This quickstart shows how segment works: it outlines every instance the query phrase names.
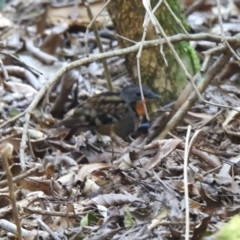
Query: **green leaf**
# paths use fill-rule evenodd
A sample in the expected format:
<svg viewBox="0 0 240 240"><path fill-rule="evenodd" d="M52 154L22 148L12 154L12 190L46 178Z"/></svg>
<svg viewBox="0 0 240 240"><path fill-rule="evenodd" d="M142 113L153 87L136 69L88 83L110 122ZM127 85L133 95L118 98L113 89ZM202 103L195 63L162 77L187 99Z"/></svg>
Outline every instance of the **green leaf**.
<svg viewBox="0 0 240 240"><path fill-rule="evenodd" d="M217 234L217 240L239 240L240 238L240 228L239 230L240 222L240 216L236 215L226 224L225 224Z"/></svg>
<svg viewBox="0 0 240 240"><path fill-rule="evenodd" d="M14 117L21 113L19 110L15 109L11 109L9 112L9 116L12 117Z"/></svg>
<svg viewBox="0 0 240 240"><path fill-rule="evenodd" d="M124 224L126 228L130 228L130 227L134 226L134 221L128 209L126 208L125 207L124 214Z"/></svg>
<svg viewBox="0 0 240 240"><path fill-rule="evenodd" d="M98 222L99 218L98 218L94 215L92 213L88 213L86 216L81 219L80 226L88 226L92 223L94 223Z"/></svg>

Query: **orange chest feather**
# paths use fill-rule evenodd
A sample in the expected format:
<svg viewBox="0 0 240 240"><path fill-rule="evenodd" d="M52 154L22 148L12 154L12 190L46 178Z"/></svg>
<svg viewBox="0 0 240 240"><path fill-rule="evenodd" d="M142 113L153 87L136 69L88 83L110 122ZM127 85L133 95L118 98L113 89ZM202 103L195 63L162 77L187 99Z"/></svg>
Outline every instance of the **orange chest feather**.
<svg viewBox="0 0 240 240"><path fill-rule="evenodd" d="M137 112L138 116L144 116L145 115L145 111L143 102L141 101L140 101L136 103L135 110Z"/></svg>

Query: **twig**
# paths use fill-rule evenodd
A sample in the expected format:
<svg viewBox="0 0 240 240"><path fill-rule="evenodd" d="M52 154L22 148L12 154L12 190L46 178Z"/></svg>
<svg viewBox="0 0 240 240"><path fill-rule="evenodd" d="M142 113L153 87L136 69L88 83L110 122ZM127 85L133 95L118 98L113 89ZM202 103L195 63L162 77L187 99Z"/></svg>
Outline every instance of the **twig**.
<svg viewBox="0 0 240 240"><path fill-rule="evenodd" d="M15 198L13 182L12 178L12 174L9 168L8 160L12 155L13 149L14 149L12 144L4 142L0 147L0 153L2 156L2 164L7 177L8 186L9 190L10 199L11 199L13 215L15 220L15 223L17 227L18 239L21 240L22 240L22 235L20 223L17 206L16 203L16 198Z"/></svg>
<svg viewBox="0 0 240 240"><path fill-rule="evenodd" d="M12 178L13 183L14 183L25 178L34 174L38 172L42 167L38 166L37 166L33 168L32 168L25 172L17 176ZM7 184L7 180L2 180L4 181L0 181L0 186L1 188L6 186Z"/></svg>
<svg viewBox="0 0 240 240"><path fill-rule="evenodd" d="M0 219L0 228L7 232L10 232L14 234L18 234L17 233L16 225L11 222L8 221L4 219ZM23 237L27 237L27 235L31 232L22 228L21 230L22 234Z"/></svg>
<svg viewBox="0 0 240 240"><path fill-rule="evenodd" d="M17 60L15 61L19 62L20 65L25 67L30 71L32 72L33 71L38 74L42 75L42 73L30 66L23 62L17 57L12 54L7 53L5 52L1 52L1 54L8 56L8 57L14 59L12 60Z"/></svg>
<svg viewBox="0 0 240 240"><path fill-rule="evenodd" d="M102 61L104 69L104 75L106 79L107 83L107 87L109 91L112 91L113 89L110 74L108 67L107 62L104 58ZM98 31L97 25L96 24L94 20L92 23L94 33L96 40L97 45L99 49L99 52L102 53L104 52L100 38ZM87 9L88 16L92 21L94 18L91 9L87 0L83 0L83 2L85 6ZM84 36L87 36L87 32L86 30L86 35ZM85 44L87 45L87 41ZM88 26L87 29L88 31Z"/></svg>
<svg viewBox="0 0 240 240"><path fill-rule="evenodd" d="M211 168L215 168L219 166L219 163L215 161L213 161L211 157L210 158L209 153L211 154L215 154L216 156L216 153L208 151L207 151L203 149L192 148L191 150L191 154L198 158L201 161L205 163L211 167ZM183 149L183 150L185 149L185 145L181 142L178 146L179 149Z"/></svg>
<svg viewBox="0 0 240 240"><path fill-rule="evenodd" d="M167 134L167 133L176 127L179 121L183 118L187 111L188 111L195 101L197 97L197 95L196 91L193 91L187 99L178 110L175 114L170 120L165 128L160 134L157 138L164 138ZM199 84L198 88L199 92L203 92L209 84L217 75L222 69L229 60L232 54L229 50L227 53L223 53L221 57L210 67L205 77Z"/></svg>
<svg viewBox="0 0 240 240"><path fill-rule="evenodd" d="M223 109L222 109L219 111L213 116L209 119L204 122L204 123L199 126L199 128L202 128L208 124L212 121L218 116L223 113Z"/></svg>
<svg viewBox="0 0 240 240"><path fill-rule="evenodd" d="M4 127L10 123L14 122L15 121L21 117L26 113L24 112L22 112L12 118L6 121L0 125L0 129Z"/></svg>
<svg viewBox="0 0 240 240"><path fill-rule="evenodd" d="M85 39L84 43L85 41L86 56L89 56L89 53L87 45L88 40L89 28L90 30L92 26L97 18L101 13L107 6L110 2L112 0L108 0L103 6L93 19L91 19L91 20L87 27L84 39Z"/></svg>
<svg viewBox="0 0 240 240"><path fill-rule="evenodd" d="M30 151L30 155L33 160L35 157L32 146L31 142L31 138L30 137L29 132L27 132L28 144L29 149Z"/></svg>
<svg viewBox="0 0 240 240"><path fill-rule="evenodd" d="M8 81L9 80L9 76L7 71L1 59L0 60L0 67L2 70L3 75L4 79L4 81Z"/></svg>
<svg viewBox="0 0 240 240"><path fill-rule="evenodd" d="M25 213L35 214L40 215L48 216L52 216L69 217L76 217L76 214L71 212L70 213L68 212L62 212L52 211L40 209L36 209L27 207L25 207L23 208Z"/></svg>
<svg viewBox="0 0 240 240"><path fill-rule="evenodd" d="M223 45L219 46L218 46L214 48L212 48L206 51L202 52L205 56L204 60L201 67L201 72L205 72L206 70L211 57L211 56L215 55L220 54L225 50L225 46Z"/></svg>
<svg viewBox="0 0 240 240"><path fill-rule="evenodd" d="M49 226L44 223L41 219L37 219L38 222L42 229L48 232L51 237L55 240L61 240L57 235L57 234L50 229Z"/></svg>
<svg viewBox="0 0 240 240"><path fill-rule="evenodd" d="M190 220L189 222L189 202L188 185L188 161L190 148L189 146L189 142L191 130L191 126L189 125L187 130L187 134L185 142L184 160L184 188L185 210L185 240L189 240Z"/></svg>
<svg viewBox="0 0 240 240"><path fill-rule="evenodd" d="M191 141L189 141L191 132L191 125L189 125L187 130L187 134L185 142L184 157L184 192L185 198L185 224L186 222L185 229L185 240L189 240L190 221L189 218L189 200L188 183L188 163L189 155L194 143L198 136L201 131L201 129L196 131L191 139Z"/></svg>
<svg viewBox="0 0 240 240"><path fill-rule="evenodd" d="M217 4L218 14L218 18L221 31L221 34L222 40L232 53L235 56L238 61L240 61L240 57L237 54L229 44L224 33L222 18L221 13L220 5L220 1L218 0L216 0Z"/></svg>
<svg viewBox="0 0 240 240"><path fill-rule="evenodd" d="M138 43L137 42L127 38L118 34L116 34L116 38L117 37L124 40L134 44Z"/></svg>
<svg viewBox="0 0 240 240"><path fill-rule="evenodd" d="M207 54L209 55L205 55L205 57L201 67L201 72L205 72L207 68L209 62L211 58L211 55Z"/></svg>
<svg viewBox="0 0 240 240"><path fill-rule="evenodd" d="M215 55L220 54L225 50L225 46L223 45L219 46L218 46L202 52L204 55Z"/></svg>
<svg viewBox="0 0 240 240"><path fill-rule="evenodd" d="M197 10L199 6L205 4L203 3L207 0L196 0L193 2L192 3L190 6L189 5L185 13L185 16L187 16L191 14L191 13L195 11L196 8Z"/></svg>
<svg viewBox="0 0 240 240"><path fill-rule="evenodd" d="M136 56L137 62L137 66L138 78L141 95L141 96L143 103L145 114L148 121L150 120L149 116L145 102L144 95L143 96L142 81L141 76L140 63L141 53L142 55L143 44L146 37L148 25L149 25L149 18L147 14L146 13L143 25L143 33L141 41L141 46L140 44L139 50ZM153 14L155 12L160 5L162 1L159 1L158 3L153 10ZM163 52L164 51L161 51L163 58L166 62L165 56ZM159 45L162 46L162 45L163 44Z"/></svg>
<svg viewBox="0 0 240 240"><path fill-rule="evenodd" d="M188 35L188 32L187 31L180 20L178 18L172 10L167 1L165 0L163 0L163 2L167 8L169 12L170 12L177 24L181 27L184 32L184 33Z"/></svg>

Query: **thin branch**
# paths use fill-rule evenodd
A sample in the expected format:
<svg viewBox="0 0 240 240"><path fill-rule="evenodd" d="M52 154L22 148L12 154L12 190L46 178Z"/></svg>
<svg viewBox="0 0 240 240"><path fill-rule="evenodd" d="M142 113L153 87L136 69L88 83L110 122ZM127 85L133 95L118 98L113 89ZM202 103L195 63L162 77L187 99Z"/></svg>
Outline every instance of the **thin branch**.
<svg viewBox="0 0 240 240"><path fill-rule="evenodd" d="M142 52L143 46L144 41L146 37L148 25L149 25L149 20L150 20L147 14L146 13L143 25L143 33L141 41L141 46L140 44L139 50L136 56L137 60L137 66L138 78L141 95L141 96L143 103L145 114L148 121L150 120L149 116L145 102L145 101L142 88L142 83L140 65L140 60ZM160 0L153 10L153 14L155 12L160 5L162 1L163 0ZM165 56L162 50L162 55L164 60L166 61ZM161 45L162 47L162 44Z"/></svg>
<svg viewBox="0 0 240 240"><path fill-rule="evenodd" d="M12 54L11 54L1 51L1 55L2 54L18 62L19 64L20 65L24 67L30 71L31 72L35 72L37 74L43 75L43 74L34 68L28 65L22 61L17 57Z"/></svg>
<svg viewBox="0 0 240 240"><path fill-rule="evenodd" d="M124 40L134 44L138 43L137 42L127 38L118 34L116 34L116 38L117 37Z"/></svg>
<svg viewBox="0 0 240 240"><path fill-rule="evenodd" d="M221 31L221 34L222 40L232 53L236 58L239 62L240 61L240 57L237 54L229 44L224 33L222 18L221 14L221 10L220 1L218 0L216 0L217 4L218 14L218 18Z"/></svg>
<svg viewBox="0 0 240 240"><path fill-rule="evenodd" d="M104 58L102 61L104 69L104 75L106 79L107 83L107 87L109 91L112 91L113 89L111 79L110 73L108 67L107 62ZM96 24L93 20L92 24L94 33L96 40L97 45L99 49L99 52L102 53L104 52L101 41L98 31L98 29ZM94 18L91 9L87 0L83 0L83 2L87 10L88 16L92 21ZM86 31L86 35L84 36L88 36ZM87 45L87 41L85 44Z"/></svg>
<svg viewBox="0 0 240 240"><path fill-rule="evenodd" d="M58 237L57 233L53 232L50 227L46 224L40 219L37 219L39 225L40 225L42 229L49 233L49 234L53 239L54 240L60 240L62 239Z"/></svg>
<svg viewBox="0 0 240 240"><path fill-rule="evenodd" d="M89 29L91 29L92 25L93 25L97 18L101 13L107 6L110 2L112 0L108 0L103 6L93 19L91 19L91 20L87 27L84 39L85 39L84 43L85 41L86 56L89 56L89 53L87 45L88 39Z"/></svg>
<svg viewBox="0 0 240 240"><path fill-rule="evenodd" d="M187 31L180 20L178 18L172 10L167 1L165 0L163 0L164 3L170 13L173 17L177 24L181 27L184 32L184 33L188 35L188 32Z"/></svg>
<svg viewBox="0 0 240 240"><path fill-rule="evenodd" d="M17 230L16 225L11 222L4 219L0 219L0 228L5 231L9 233L11 233L17 235ZM23 228L21 228L22 235L23 237L27 237L30 233L30 231L26 230Z"/></svg>
<svg viewBox="0 0 240 240"><path fill-rule="evenodd" d="M184 159L184 190L185 208L185 240L189 240L190 220L189 222L189 202L188 185L188 167L189 149L190 151L189 142L191 130L191 126L189 125L187 130L187 134L185 142Z"/></svg>
<svg viewBox="0 0 240 240"><path fill-rule="evenodd" d="M160 134L158 138L162 139L166 136L168 132L175 128L179 122L184 116L191 107L197 98L197 94L194 90L187 99L178 110L175 114L170 120L165 128ZM203 92L210 83L217 75L223 68L225 65L229 60L232 55L230 51L226 52L224 52L220 58L211 66L206 74L205 78L199 83L198 90L200 93Z"/></svg>
<svg viewBox="0 0 240 240"><path fill-rule="evenodd" d="M6 121L0 125L0 129L13 122L17 120L25 114L25 112L22 112L12 118Z"/></svg>
<svg viewBox="0 0 240 240"><path fill-rule="evenodd" d="M14 149L12 144L6 142L2 144L0 148L0 153L2 157L2 162L3 168L5 172L7 179L9 191L9 193L12 205L12 210L15 221L15 223L17 227L17 231L18 239L21 240L22 240L22 233L21 229L20 222L17 205L16 202L16 198L14 193L14 189L12 177L12 174L9 168L9 164L8 161L9 159L12 155L13 149Z"/></svg>
<svg viewBox="0 0 240 240"><path fill-rule="evenodd" d="M0 67L2 70L4 81L8 81L9 80L9 76L7 71L1 59L0 60Z"/></svg>
<svg viewBox="0 0 240 240"><path fill-rule="evenodd" d="M37 209L26 207L23 208L23 209L25 213L35 214L39 215L48 216L53 216L68 217L73 218L71 217L76 217L76 214L73 212L65 212L59 211L61 212L53 211L45 210L41 209Z"/></svg>
<svg viewBox="0 0 240 240"><path fill-rule="evenodd" d="M43 167L39 165L40 166L37 166L28 170L27 171L22 173L19 175L12 178L13 183L14 183L25 178L35 174ZM1 181L0 182L0 186L1 188L6 186L7 184L7 180L3 180Z"/></svg>
<svg viewBox="0 0 240 240"><path fill-rule="evenodd" d="M201 72L205 72L207 68L209 62L211 58L211 56L215 55L220 54L225 50L225 46L223 44L222 46L218 46L214 48L212 48L206 51L202 52L205 56L204 60L201 67Z"/></svg>

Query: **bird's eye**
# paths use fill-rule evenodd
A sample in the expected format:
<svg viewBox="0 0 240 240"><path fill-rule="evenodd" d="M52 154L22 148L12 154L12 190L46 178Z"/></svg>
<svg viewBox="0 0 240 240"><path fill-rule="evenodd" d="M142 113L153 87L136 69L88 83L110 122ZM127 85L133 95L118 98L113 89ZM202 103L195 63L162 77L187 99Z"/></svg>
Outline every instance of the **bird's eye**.
<svg viewBox="0 0 240 240"><path fill-rule="evenodd" d="M139 97L141 97L141 93L140 92L136 92L135 95Z"/></svg>

